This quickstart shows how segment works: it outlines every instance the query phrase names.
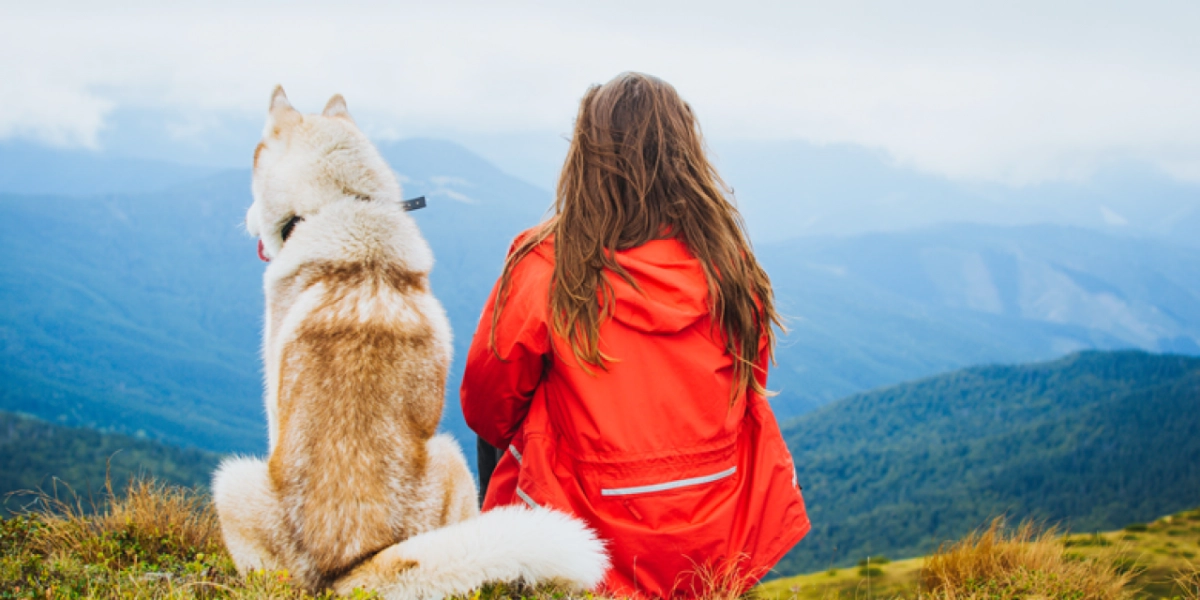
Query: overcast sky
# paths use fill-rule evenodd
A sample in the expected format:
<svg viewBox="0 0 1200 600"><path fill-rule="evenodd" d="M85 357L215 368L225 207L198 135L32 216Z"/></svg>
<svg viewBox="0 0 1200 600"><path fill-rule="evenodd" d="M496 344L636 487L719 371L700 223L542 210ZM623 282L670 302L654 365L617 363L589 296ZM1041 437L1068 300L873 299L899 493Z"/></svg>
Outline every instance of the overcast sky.
<svg viewBox="0 0 1200 600"><path fill-rule="evenodd" d="M696 109L708 134L725 139L797 139L820 143L853 143L884 150L900 163L958 179L1025 183L1086 177L1107 162L1143 161L1181 178L1200 182L1200 2L917 2L596 2L514 3L390 2L196 2L175 6L162 2L3 2L0 7L0 138L22 136L62 145L94 145L107 116L118 107L177 111L194 119L178 128L177 135L203 135L203 124L214 116L260 114L275 83L283 83L296 106L315 112L333 92L341 92L377 136L569 132L578 101L586 87L629 69L649 72L670 81Z"/></svg>

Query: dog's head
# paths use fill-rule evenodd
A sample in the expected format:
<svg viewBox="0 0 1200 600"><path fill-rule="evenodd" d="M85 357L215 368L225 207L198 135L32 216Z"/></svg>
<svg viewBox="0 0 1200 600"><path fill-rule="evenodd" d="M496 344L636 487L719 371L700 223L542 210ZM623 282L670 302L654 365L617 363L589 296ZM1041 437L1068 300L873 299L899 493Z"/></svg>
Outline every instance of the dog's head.
<svg viewBox="0 0 1200 600"><path fill-rule="evenodd" d="M320 115L304 115L293 108L281 86L277 86L272 96L262 139L254 153L252 187L254 201L246 215L246 226L249 232L260 239L260 252L264 259L274 258L280 252L285 238L298 220L314 214L326 204L346 198L400 202L401 190L395 174L351 118L342 95L333 95Z"/></svg>

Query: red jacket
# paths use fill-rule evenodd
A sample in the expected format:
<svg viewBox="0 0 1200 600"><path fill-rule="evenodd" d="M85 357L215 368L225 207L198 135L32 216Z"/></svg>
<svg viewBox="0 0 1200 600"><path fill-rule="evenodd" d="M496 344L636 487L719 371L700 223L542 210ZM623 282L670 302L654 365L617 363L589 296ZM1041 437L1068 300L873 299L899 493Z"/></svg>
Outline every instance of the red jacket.
<svg viewBox="0 0 1200 600"><path fill-rule="evenodd" d="M713 572L736 576L743 591L758 581L810 528L791 458L766 399L755 393L742 394L731 405L732 362L708 313L706 279L701 266L680 241L656 240L617 254L617 260L643 289L639 293L616 275L608 274L616 293L614 317L600 326L600 350L611 358L607 371L579 367L568 345L550 331L548 304L554 257L552 239L542 244L513 268L510 292L495 333L498 359L489 346L495 290L485 307L469 352L460 396L467 424L490 444L508 450L496 467L483 509L518 503L554 508L583 518L608 542L614 565L603 586L609 594L651 596L702 594ZM765 384L765 350L759 380Z"/></svg>

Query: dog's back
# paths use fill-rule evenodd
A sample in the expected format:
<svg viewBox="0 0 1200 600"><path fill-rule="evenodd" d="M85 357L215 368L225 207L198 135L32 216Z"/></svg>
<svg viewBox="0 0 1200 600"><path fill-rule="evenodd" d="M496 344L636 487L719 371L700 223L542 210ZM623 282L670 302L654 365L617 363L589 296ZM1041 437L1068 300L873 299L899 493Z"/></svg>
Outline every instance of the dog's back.
<svg viewBox="0 0 1200 600"><path fill-rule="evenodd" d="M270 475L299 543L322 574L339 574L374 552L434 526L442 506L434 506L423 489L431 476L426 446L440 419L449 359L449 328L444 312L429 291L428 272L401 254L422 240L398 205L346 199L332 203L296 226L287 243L295 268L271 282L267 294L273 320L278 312L281 325L268 341L280 375L277 404L280 434L269 459ZM436 499L443 503L451 500L440 493Z"/></svg>

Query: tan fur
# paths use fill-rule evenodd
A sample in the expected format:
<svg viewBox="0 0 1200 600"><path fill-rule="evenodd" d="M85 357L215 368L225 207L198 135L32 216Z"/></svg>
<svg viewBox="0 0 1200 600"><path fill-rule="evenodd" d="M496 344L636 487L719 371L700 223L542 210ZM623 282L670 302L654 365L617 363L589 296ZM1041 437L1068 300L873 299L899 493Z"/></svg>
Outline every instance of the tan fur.
<svg viewBox="0 0 1200 600"><path fill-rule="evenodd" d="M450 328L443 309L430 292L428 277L433 257L411 218L399 207L400 189L393 173L352 121L340 96L332 98L322 115L300 115L279 88L272 97L268 122L254 156L254 202L247 216L247 228L262 239L271 262L264 277L267 306L263 349L271 452L267 460L235 459L224 463L213 480L214 498L227 545L241 573L257 568L285 569L312 591L330 587L351 572L353 581L380 581L416 565L411 559L390 560L380 552L406 538L477 515L475 485L456 441L437 435L450 359ZM279 232L291 216L303 217L285 243Z"/></svg>

